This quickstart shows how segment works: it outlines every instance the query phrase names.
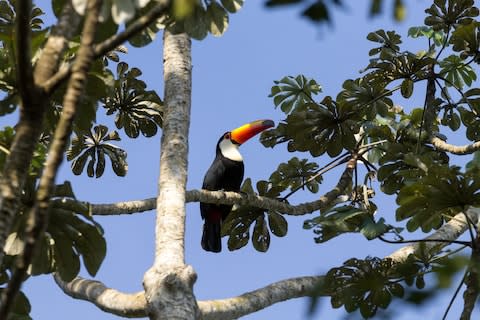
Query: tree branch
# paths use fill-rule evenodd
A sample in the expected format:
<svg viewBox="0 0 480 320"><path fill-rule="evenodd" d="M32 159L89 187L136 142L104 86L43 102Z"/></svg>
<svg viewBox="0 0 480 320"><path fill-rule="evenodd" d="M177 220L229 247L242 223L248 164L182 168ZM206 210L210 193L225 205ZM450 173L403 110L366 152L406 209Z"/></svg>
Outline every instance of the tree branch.
<svg viewBox="0 0 480 320"><path fill-rule="evenodd" d="M295 298L310 296L311 292L324 276L311 276L283 280L233 298L217 300L199 301L198 304L204 320L221 319L231 319L246 315L270 306L275 303ZM93 303L102 310L127 317L146 317L146 309L145 300L140 293L129 295L105 287L101 282L83 279L79 277L67 284L57 281L64 292L74 298L89 301ZM457 239L468 227L464 213L459 213L447 223L425 239L432 240L436 239L451 240ZM402 263L412 254L421 249L419 243L401 248L385 258L391 258L398 263ZM437 252L447 245L446 243L432 243L428 242L421 246L428 250L435 249ZM471 208L466 212L470 219L476 223L480 215L480 208ZM116 297L127 301L128 310L122 310L121 305L114 305Z"/></svg>
<svg viewBox="0 0 480 320"><path fill-rule="evenodd" d="M35 66L35 83L39 86L44 89L45 82L56 72L63 58L63 54L68 45L68 41L73 38L82 19L82 17L76 13L72 6L71 1L66 1L60 17L56 26L52 29L52 33L48 38L41 55Z"/></svg>
<svg viewBox="0 0 480 320"><path fill-rule="evenodd" d="M157 19L166 13L170 5L171 0L156 1L159 3L143 16L140 17L126 28L123 32L114 35L95 46L94 51L94 58L96 59L104 55L126 41L130 38L143 30ZM64 66L43 85L44 90L48 93L52 93L58 85L70 75L72 71L72 65L70 64Z"/></svg>
<svg viewBox="0 0 480 320"><path fill-rule="evenodd" d="M345 201L349 198L345 194L346 190L351 182L353 170L352 166L347 166L336 186L317 200L296 205L292 205L278 200L253 194L249 194L223 191L192 190L186 191L186 202L199 202L219 204L240 205L247 205L268 210L273 210L296 216L308 214L325 208L331 206L336 201ZM129 214L151 210L156 208L155 198L147 198L149 199L121 202L110 204L89 204L92 215L112 215Z"/></svg>
<svg viewBox="0 0 480 320"><path fill-rule="evenodd" d="M455 240L468 229L468 222L463 212L456 215L432 234L424 239L427 240L433 240L437 239L448 240ZM427 241L429 242L417 243L406 246L394 252L387 257L398 263L406 261L409 255L417 253L421 250L425 250L428 252L433 251L437 252L449 244L445 242L435 242ZM475 223L479 222L480 212L480 208L470 208L466 211L466 215Z"/></svg>
<svg viewBox="0 0 480 320"><path fill-rule="evenodd" d="M144 291L132 294L126 294L116 290L107 288L102 282L85 279L78 277L68 283L63 281L56 273L54 279L63 292L73 298L88 301L92 303L102 310L109 313L128 318L137 318L146 317L146 303Z"/></svg>
<svg viewBox="0 0 480 320"><path fill-rule="evenodd" d="M0 311L0 319L7 319L10 309L13 305L17 294L26 275L28 266L31 264L41 238L45 232L48 222L48 215L49 201L54 187L56 174L63 159L64 152L71 133L73 120L76 112L77 105L86 83L86 76L91 64L93 55L92 47L101 6L102 0L89 0L87 6L87 14L84 25L78 56L75 60L72 73L64 99L62 113L56 128L53 140L49 149L48 156L40 180L34 205L30 211L26 229L25 247L22 253L16 260L16 265L2 300Z"/></svg>
<svg viewBox="0 0 480 320"><path fill-rule="evenodd" d="M252 313L270 306L276 303L287 300L311 295L313 290L323 278L323 276L308 276L295 278L279 281L259 289L231 298L219 300L203 301L199 301L199 306L204 320L214 320L235 319Z"/></svg>
<svg viewBox="0 0 480 320"><path fill-rule="evenodd" d="M224 319L234 319L268 307L276 303L295 298L310 296L312 291L324 277L322 276L307 276L288 279L276 282L259 289L245 293L236 297L226 299L201 301L198 302L201 313L204 320ZM65 294L73 298L91 302L100 309L106 312L128 318L139 318L147 316L147 306L144 292L139 292L132 294L123 293L117 290L106 287L102 282L77 277L70 282L64 282L58 275L54 275L55 281Z"/></svg>
<svg viewBox="0 0 480 320"><path fill-rule="evenodd" d="M480 141L478 141L468 145L458 146L446 143L446 142L437 137L432 137L431 140L432 145L436 147L438 150L447 152L458 155L464 155L473 153L480 149Z"/></svg>

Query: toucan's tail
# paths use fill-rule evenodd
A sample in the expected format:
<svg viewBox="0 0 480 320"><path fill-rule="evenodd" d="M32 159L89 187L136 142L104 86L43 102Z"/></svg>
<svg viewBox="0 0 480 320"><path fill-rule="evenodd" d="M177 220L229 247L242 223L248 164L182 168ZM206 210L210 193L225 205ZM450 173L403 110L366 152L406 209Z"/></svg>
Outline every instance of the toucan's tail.
<svg viewBox="0 0 480 320"><path fill-rule="evenodd" d="M205 220L203 227L203 231L201 243L203 249L207 251L214 252L221 252L221 222L210 222Z"/></svg>

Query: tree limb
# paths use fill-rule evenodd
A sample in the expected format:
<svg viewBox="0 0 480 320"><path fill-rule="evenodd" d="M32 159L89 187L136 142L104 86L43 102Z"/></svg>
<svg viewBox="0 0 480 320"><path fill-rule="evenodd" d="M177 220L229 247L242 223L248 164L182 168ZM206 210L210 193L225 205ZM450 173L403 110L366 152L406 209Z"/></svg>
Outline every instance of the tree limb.
<svg viewBox="0 0 480 320"><path fill-rule="evenodd" d="M471 144L460 146L449 144L437 137L432 137L431 140L432 145L436 147L438 150L447 152L458 155L464 155L473 153L480 149L480 141L475 142Z"/></svg>
<svg viewBox="0 0 480 320"><path fill-rule="evenodd" d="M199 202L219 204L240 205L247 205L268 210L275 210L290 215L304 215L331 206L336 201L345 201L349 198L345 194L346 190L351 183L353 168L347 166L336 186L317 200L296 205L294 205L274 199L253 194L249 194L223 191L193 190L186 191L186 202ZM155 209L156 205L155 198L147 198L149 199L121 202L110 204L89 204L92 215L111 215L130 214L138 212L142 212Z"/></svg>
<svg viewBox="0 0 480 320"><path fill-rule="evenodd" d="M102 310L109 313L128 318L137 318L146 317L146 303L145 296L143 291L132 294L127 294L107 287L102 283L98 281L90 280L77 277L73 280L67 283L62 280L59 275L55 274L54 279L63 292L73 298L88 301L92 303Z"/></svg>
<svg viewBox="0 0 480 320"><path fill-rule="evenodd" d="M306 276L282 280L268 285L264 287L241 295L236 297L226 299L201 301L198 302L201 313L204 320L224 319L234 319L268 307L276 303L295 298L310 296L312 291L315 287L323 278L323 276ZM106 312L128 318L139 318L147 316L146 310L147 308L144 292L139 292L132 294L123 293L117 290L106 287L102 282L77 277L68 283L63 281L58 275L54 275L55 280L59 287L68 295L73 298L91 302L100 309Z"/></svg>
<svg viewBox="0 0 480 320"><path fill-rule="evenodd" d="M96 59L104 55L126 41L130 38L143 30L157 19L166 13L170 5L171 0L162 0L157 2L158 4L154 6L151 10L144 15L140 17L126 28L124 31L114 35L95 46L94 51L94 57ZM64 66L43 85L44 90L48 93L52 93L58 85L70 75L72 71L72 65L69 64Z"/></svg>
<svg viewBox="0 0 480 320"><path fill-rule="evenodd" d="M311 291L324 276L305 277L293 278L276 282L259 289L232 298L216 300L199 301L198 304L204 319L231 319L246 315L270 306L275 303L295 298L310 296ZM107 288L101 282L77 278L69 283L57 282L64 292L71 297L92 302L104 311L127 317L146 317L146 307L142 292L134 294L126 294ZM459 213L431 235L425 238L431 240L437 239L452 240L457 239L468 227L464 213ZM421 249L419 243L403 247L386 257L392 259L398 263L402 263L412 254ZM471 208L466 211L470 219L476 223L480 216L480 208ZM442 243L435 244L428 242L422 245L428 250L433 249L437 252L448 244ZM109 299L115 300L117 296L122 300L126 299L128 310L123 310Z"/></svg>
<svg viewBox="0 0 480 320"><path fill-rule="evenodd" d="M448 240L455 240L468 229L468 222L463 212L456 215L432 234L424 239L429 240L433 240L437 239ZM428 252L432 251L437 252L449 244L445 242L429 242L417 243L403 247L385 258L390 258L397 263L401 263L406 261L409 255L417 253L421 250L425 250ZM470 208L466 211L466 215L475 223L479 222L480 212L480 208Z"/></svg>
<svg viewBox="0 0 480 320"><path fill-rule="evenodd" d="M63 158L72 129L72 125L78 103L86 83L87 75L93 56L92 47L101 6L102 0L89 0L87 6L87 15L85 21L79 50L73 66L72 75L68 84L64 99L62 113L56 128L53 140L49 149L48 156L40 180L34 205L29 214L26 230L25 246L22 253L16 260L16 265L2 300L0 311L0 319L7 319L10 310L14 303L17 294L26 276L28 267L33 259L40 241L47 227L49 202L54 186L57 172Z"/></svg>
<svg viewBox="0 0 480 320"><path fill-rule="evenodd" d="M303 277L293 278L276 282L262 288L231 298L219 300L199 301L199 306L204 320L214 320L235 319L250 314L279 302L300 297L310 296L313 290L323 278L323 276L309 276Z"/></svg>
<svg viewBox="0 0 480 320"><path fill-rule="evenodd" d="M71 1L66 1L58 21L57 25L52 28L52 31L46 42L45 46L43 48L41 56L35 66L35 83L39 86L44 89L45 82L56 72L63 58L63 54L68 45L68 41L74 37L82 18L72 7Z"/></svg>

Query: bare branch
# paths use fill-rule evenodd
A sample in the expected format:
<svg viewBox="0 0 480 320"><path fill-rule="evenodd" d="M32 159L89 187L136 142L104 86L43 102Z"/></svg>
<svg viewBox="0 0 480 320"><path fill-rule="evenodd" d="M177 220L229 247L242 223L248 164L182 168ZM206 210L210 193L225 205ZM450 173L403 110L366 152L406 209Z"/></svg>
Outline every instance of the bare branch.
<svg viewBox="0 0 480 320"><path fill-rule="evenodd" d="M333 205L335 201L345 201L349 198L345 194L346 190L351 182L353 169L348 165L336 186L328 192L315 201L295 205L291 205L285 202L274 199L253 194L249 194L223 191L193 190L186 191L186 202L199 202L219 204L230 204L247 205L264 209L278 211L290 215L304 215ZM121 202L110 204L90 204L90 210L93 215L111 215L130 214L138 212L142 212L155 209L156 205L156 198L147 198L149 199Z"/></svg>
<svg viewBox="0 0 480 320"><path fill-rule="evenodd" d="M72 76L68 84L64 100L62 113L60 119L56 128L53 140L49 149L48 156L40 180L34 205L29 214L26 232L25 246L22 254L16 261L16 268L9 282L7 289L2 297L2 302L0 310L0 319L6 319L13 304L16 296L27 273L27 269L31 262L42 237L46 229L48 222L48 216L49 200L54 187L55 179L58 169L62 161L67 142L71 134L73 120L76 112L76 108L86 82L86 76L91 64L93 55L92 47L101 6L102 0L89 0L87 6L87 15L85 21L78 55L74 63Z"/></svg>
<svg viewBox="0 0 480 320"><path fill-rule="evenodd" d="M164 0L156 2L159 3L149 11L127 27L124 31L118 34L114 35L95 46L94 51L94 55L95 59L104 55L126 41L130 38L143 30L156 20L166 13L170 5L171 0ZM72 71L72 65L69 64L64 66L42 86L47 93L50 93L64 80L69 76Z"/></svg>
<svg viewBox="0 0 480 320"><path fill-rule="evenodd" d="M268 307L276 303L287 300L301 297L310 296L312 291L315 287L323 278L322 276L308 276L288 279L276 282L259 289L231 298L218 300L198 301L203 320L224 319L234 319ZM103 311L124 317L131 318L138 318L147 316L146 310L147 308L144 292L140 292L132 294L127 294L107 287L99 281L90 280L79 277L77 277L69 283L62 281L58 275L54 275L55 280L59 287L68 295L73 298L91 302Z"/></svg>
<svg viewBox="0 0 480 320"><path fill-rule="evenodd" d="M171 0L157 0L157 5L144 15L140 17L132 23L122 32L118 34L114 35L95 46L94 53L95 51L95 57L98 58L104 55L126 41L130 38L143 30L167 12L168 7L169 8Z"/></svg>
<svg viewBox="0 0 480 320"><path fill-rule="evenodd" d="M80 24L82 17L76 13L72 6L71 1L66 1L60 17L56 26L53 27L50 36L49 36L38 61L35 66L35 83L44 89L44 84L57 70L63 58L63 54L68 45L68 41L74 37Z"/></svg>
<svg viewBox="0 0 480 320"><path fill-rule="evenodd" d="M232 298L216 300L198 301L199 308L204 319L231 319L246 315L270 306L278 302L296 298L310 296L313 289L322 280L324 276L309 276L282 280L259 289ZM79 277L69 283L57 282L65 293L75 298L90 301L102 310L127 317L146 317L146 303L142 292L130 295L107 288L101 282L83 279ZM469 227L463 213L459 213L443 226L425 239L432 240L436 239L449 240L455 240ZM404 262L410 255L420 249L419 243L401 248L387 257L398 263ZM480 208L470 208L466 213L472 221L477 222L480 216ZM438 251L447 245L446 243L425 243L426 249L434 249ZM120 304L115 304L115 298L125 302L128 310L123 310Z"/></svg>
<svg viewBox="0 0 480 320"><path fill-rule="evenodd" d="M88 301L92 303L102 310L109 313L128 318L137 318L146 317L146 303L144 291L132 294L128 294L112 289L108 288L102 283L98 281L90 280L77 277L73 280L67 283L62 280L59 275L55 274L54 279L63 292L73 298Z"/></svg>
<svg viewBox="0 0 480 320"><path fill-rule="evenodd" d="M455 240L468 229L468 223L464 213L462 212L456 215L447 223L446 223L432 234L424 239L429 240L433 240L437 239L446 240ZM400 263L406 261L409 255L416 253L422 248L424 250L437 252L449 244L446 242L429 242L417 243L403 247L386 257L390 258L394 261ZM475 223L478 222L480 215L480 208L469 208L465 214Z"/></svg>
<svg viewBox="0 0 480 320"><path fill-rule="evenodd" d="M323 276L311 276L307 277L300 277L279 281L257 290L245 293L239 296L227 299L206 301L199 301L199 306L204 320L212 320L235 319L252 313L270 306L276 303L295 298L310 296L312 291L315 287L323 278Z"/></svg>
<svg viewBox="0 0 480 320"><path fill-rule="evenodd" d="M473 153L480 149L480 141L475 142L471 144L460 146L449 144L437 137L432 137L431 140L432 145L434 145L438 150L447 152L458 155L464 155Z"/></svg>

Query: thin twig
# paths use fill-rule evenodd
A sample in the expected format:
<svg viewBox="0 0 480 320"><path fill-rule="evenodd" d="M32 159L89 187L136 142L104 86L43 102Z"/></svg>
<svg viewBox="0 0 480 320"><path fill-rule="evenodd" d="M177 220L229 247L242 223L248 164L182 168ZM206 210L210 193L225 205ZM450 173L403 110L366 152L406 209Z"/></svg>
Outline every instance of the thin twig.
<svg viewBox="0 0 480 320"><path fill-rule="evenodd" d="M406 240L389 240L385 238L382 236L378 236L378 239L384 242L394 244L400 244L417 243L436 242L440 243L457 244L472 247L472 243L468 241L449 240L441 239L426 239Z"/></svg>
<svg viewBox="0 0 480 320"><path fill-rule="evenodd" d="M350 154L346 152L324 166L318 170L315 174L305 181L298 187L293 190L281 199L284 201L287 200L289 197L301 189L306 185L318 177L332 169L345 162L347 158L346 157Z"/></svg>
<svg viewBox="0 0 480 320"><path fill-rule="evenodd" d="M461 288L464 283L468 269L467 269L464 274L461 281L457 287L446 309L442 318L442 320L445 320L448 314L448 313L452 306Z"/></svg>

